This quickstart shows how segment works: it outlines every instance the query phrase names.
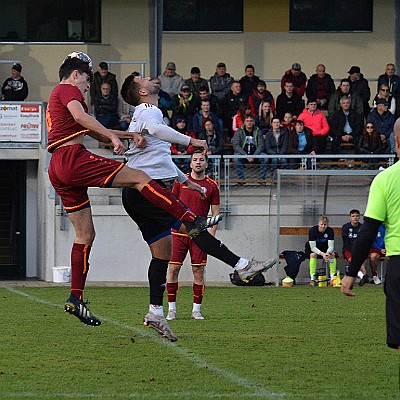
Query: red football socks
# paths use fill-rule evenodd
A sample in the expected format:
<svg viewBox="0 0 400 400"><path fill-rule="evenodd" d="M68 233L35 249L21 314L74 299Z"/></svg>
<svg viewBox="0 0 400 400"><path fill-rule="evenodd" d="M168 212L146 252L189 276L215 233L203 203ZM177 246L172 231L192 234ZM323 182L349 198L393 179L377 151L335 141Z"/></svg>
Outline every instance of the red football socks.
<svg viewBox="0 0 400 400"><path fill-rule="evenodd" d="M79 300L83 300L83 292L85 285L87 275L89 268L89 257L91 246L83 244L74 243L72 247L71 256L71 293L75 295Z"/></svg>
<svg viewBox="0 0 400 400"><path fill-rule="evenodd" d="M193 303L197 304L201 304L204 294L205 285L200 285L193 283Z"/></svg>
<svg viewBox="0 0 400 400"><path fill-rule="evenodd" d="M166 288L168 296L168 302L176 302L176 295L178 290L179 284L180 283L176 282L174 283L168 283L166 284Z"/></svg>

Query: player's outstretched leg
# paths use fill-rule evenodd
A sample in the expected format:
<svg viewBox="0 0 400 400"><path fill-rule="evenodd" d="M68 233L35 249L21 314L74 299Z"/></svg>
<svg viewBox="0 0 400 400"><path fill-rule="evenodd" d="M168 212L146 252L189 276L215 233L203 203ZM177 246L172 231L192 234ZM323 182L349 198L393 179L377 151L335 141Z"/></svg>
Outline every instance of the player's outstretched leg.
<svg viewBox="0 0 400 400"><path fill-rule="evenodd" d="M246 262L248 264L243 267L240 265L235 268L236 269L241 280L245 282L249 282L254 276L271 268L276 264L278 260L277 258L265 261L257 261L253 258L252 260Z"/></svg>
<svg viewBox="0 0 400 400"><path fill-rule="evenodd" d="M150 328L153 328L163 336L171 341L176 341L177 337L173 332L169 326L164 316L159 315L155 315L155 314L149 311L144 318L144 325Z"/></svg>
<svg viewBox="0 0 400 400"><path fill-rule="evenodd" d="M197 236L203 231L217 224L223 219L223 215L221 214L217 214L219 215L206 217L198 216L196 217L193 222L187 221L184 222L188 234L192 239Z"/></svg>
<svg viewBox="0 0 400 400"><path fill-rule="evenodd" d="M69 297L64 306L64 311L75 316L82 322L87 325L93 326L97 326L101 325L101 321L95 316L91 313L87 306L88 302L83 302L77 298L72 292Z"/></svg>

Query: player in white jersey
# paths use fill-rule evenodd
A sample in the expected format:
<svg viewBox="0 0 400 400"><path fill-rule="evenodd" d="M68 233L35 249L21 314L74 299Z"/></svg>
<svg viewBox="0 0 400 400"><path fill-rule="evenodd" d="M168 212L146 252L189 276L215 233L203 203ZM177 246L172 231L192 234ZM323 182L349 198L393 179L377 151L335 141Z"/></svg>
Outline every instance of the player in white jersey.
<svg viewBox="0 0 400 400"><path fill-rule="evenodd" d="M196 147L208 148L205 141L183 135L164 124L161 111L157 108L159 87L159 81L130 75L125 81L121 90L122 97L129 104L136 106L129 131L142 132L141 136L130 142L129 149L126 153L128 160L128 166L139 168L147 173L160 184L168 185L176 179L191 189L197 191L201 187L187 178L172 161L170 150L170 143L177 143L185 145L191 144ZM152 257L148 272L150 287L150 304L149 311L145 318L145 325L152 327L171 340L176 340L165 319L162 305L166 281L167 270L172 251L171 227L182 233L186 233L185 226L173 216L148 202L138 191L124 188L123 193L123 203L127 212L138 225L144 239L148 243ZM202 250L226 263L237 270L242 280L249 281L258 273L272 267L276 262L276 258L265 262L250 261L234 254L222 243L205 230L191 239Z"/></svg>

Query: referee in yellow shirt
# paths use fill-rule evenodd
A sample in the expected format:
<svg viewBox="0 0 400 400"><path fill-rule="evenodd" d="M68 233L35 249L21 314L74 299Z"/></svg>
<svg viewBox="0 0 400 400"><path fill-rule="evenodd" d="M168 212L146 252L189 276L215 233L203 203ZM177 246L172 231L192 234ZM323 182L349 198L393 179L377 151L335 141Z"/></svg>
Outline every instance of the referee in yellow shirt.
<svg viewBox="0 0 400 400"><path fill-rule="evenodd" d="M353 248L353 257L343 280L341 289L342 293L348 296L354 296L352 289L359 270L362 264L367 257L380 225L383 221L388 229L385 238L385 245L389 259L384 284L384 290L386 297L386 310L387 344L390 348L398 349L400 354L400 161L393 165L377 175L371 184L367 206L364 216L364 222ZM394 124L394 136L397 155L400 156L400 119Z"/></svg>

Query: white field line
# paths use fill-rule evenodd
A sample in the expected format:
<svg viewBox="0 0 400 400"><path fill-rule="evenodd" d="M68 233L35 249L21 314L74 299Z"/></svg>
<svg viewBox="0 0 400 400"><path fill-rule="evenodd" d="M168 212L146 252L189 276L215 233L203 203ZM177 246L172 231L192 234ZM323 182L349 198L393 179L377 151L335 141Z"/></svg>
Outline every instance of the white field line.
<svg viewBox="0 0 400 400"><path fill-rule="evenodd" d="M120 321L104 317L98 315L100 319L127 330L132 331L141 336L149 339L174 351L183 358L200 368L212 372L230 382L252 392L240 394L235 393L227 394L207 393L209 394L191 393L187 393L188 398L204 397L215 398L234 398L249 397L271 399L276 399L286 397L286 393L275 393L259 386L245 378L227 370L218 367L206 361L179 345L171 342L147 331L127 324ZM95 394L64 393L58 394L54 393L48 396L41 394L27 392L25 393L19 393L14 396L10 392L9 396L15 397L22 396L27 398L44 397L50 397L54 396L67 398L72 397L84 398L87 397L96 397L101 398L105 394L99 395ZM169 393L157 394L134 393L121 395L114 394L110 397L122 398L168 398L185 396L185 393ZM55 307L62 308L62 305L56 304L16 289L12 287L1 287L4 289L35 302Z"/></svg>

